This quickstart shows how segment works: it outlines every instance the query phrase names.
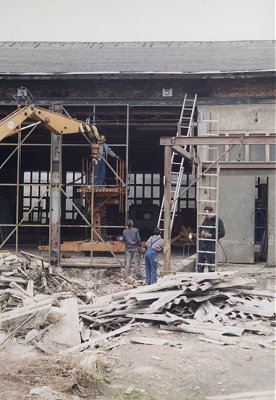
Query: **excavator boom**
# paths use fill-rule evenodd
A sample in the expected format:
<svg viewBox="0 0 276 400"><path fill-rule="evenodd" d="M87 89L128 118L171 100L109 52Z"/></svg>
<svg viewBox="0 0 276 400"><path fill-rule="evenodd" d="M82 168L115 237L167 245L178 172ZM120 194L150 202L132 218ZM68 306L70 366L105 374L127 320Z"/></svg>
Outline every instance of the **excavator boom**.
<svg viewBox="0 0 276 400"><path fill-rule="evenodd" d="M41 107L33 105L28 105L21 109L19 109L6 117L0 121L0 141L7 137L12 135L18 132L18 128L23 122L29 118L31 118L41 122L46 129L57 134L67 134L86 133L92 141L97 142L100 138L100 136L96 126L88 124L84 122Z"/></svg>

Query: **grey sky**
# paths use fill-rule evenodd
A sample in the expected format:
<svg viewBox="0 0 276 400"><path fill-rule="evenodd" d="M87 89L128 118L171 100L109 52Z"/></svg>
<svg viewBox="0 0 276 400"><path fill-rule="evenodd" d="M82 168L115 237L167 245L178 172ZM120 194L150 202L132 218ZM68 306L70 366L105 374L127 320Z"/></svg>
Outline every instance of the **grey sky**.
<svg viewBox="0 0 276 400"><path fill-rule="evenodd" d="M1 0L1 9L0 41L174 41L259 40L270 40L275 39L275 0L269 0L24 0Z"/></svg>

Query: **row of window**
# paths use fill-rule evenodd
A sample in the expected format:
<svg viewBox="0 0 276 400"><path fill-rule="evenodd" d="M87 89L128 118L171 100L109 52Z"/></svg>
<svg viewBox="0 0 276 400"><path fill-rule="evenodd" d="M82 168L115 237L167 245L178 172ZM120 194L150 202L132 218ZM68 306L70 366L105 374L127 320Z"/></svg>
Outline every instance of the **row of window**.
<svg viewBox="0 0 276 400"><path fill-rule="evenodd" d="M40 223L47 223L47 211L49 208L49 193L47 192L49 180L49 172L39 171L25 171L24 176L23 205L23 212L26 217L24 221ZM129 190L128 194L129 206L133 204L155 204L160 206L163 194L162 190L163 182L163 175L152 173L138 173L129 175ZM85 207L85 199L77 197L74 190L74 185L81 183L81 172L67 172L65 182L66 182L64 190L70 199L66 198L64 204L65 220L75 220L78 214L72 204L73 200L78 208ZM195 208L195 187L192 187L182 195L178 204L179 210L182 208ZM184 175L182 179L182 187L188 186L192 180L191 175ZM33 208L32 212L28 214L28 211ZM43 198L39 201L42 196Z"/></svg>

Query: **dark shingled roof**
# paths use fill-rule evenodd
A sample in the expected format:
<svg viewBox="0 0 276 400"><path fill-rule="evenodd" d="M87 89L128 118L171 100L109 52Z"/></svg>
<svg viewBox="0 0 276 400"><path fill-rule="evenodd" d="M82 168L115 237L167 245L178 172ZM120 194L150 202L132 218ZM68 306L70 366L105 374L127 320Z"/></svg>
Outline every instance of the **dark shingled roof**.
<svg viewBox="0 0 276 400"><path fill-rule="evenodd" d="M11 74L38 74L141 74L200 74L269 71L275 70L275 41L235 41L231 42L0 42L0 75Z"/></svg>

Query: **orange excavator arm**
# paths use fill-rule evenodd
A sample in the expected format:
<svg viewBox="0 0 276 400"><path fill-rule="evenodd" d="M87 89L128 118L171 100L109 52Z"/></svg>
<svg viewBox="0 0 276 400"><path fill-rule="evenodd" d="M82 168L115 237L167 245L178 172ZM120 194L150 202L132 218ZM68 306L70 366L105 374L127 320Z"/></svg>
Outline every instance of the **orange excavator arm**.
<svg viewBox="0 0 276 400"><path fill-rule="evenodd" d="M94 142L98 142L100 135L95 125L88 124L84 122L41 107L33 105L28 105L23 108L17 110L0 121L0 141L7 137L17 133L21 124L29 118L31 118L42 123L45 128L56 134L68 134L85 133Z"/></svg>

